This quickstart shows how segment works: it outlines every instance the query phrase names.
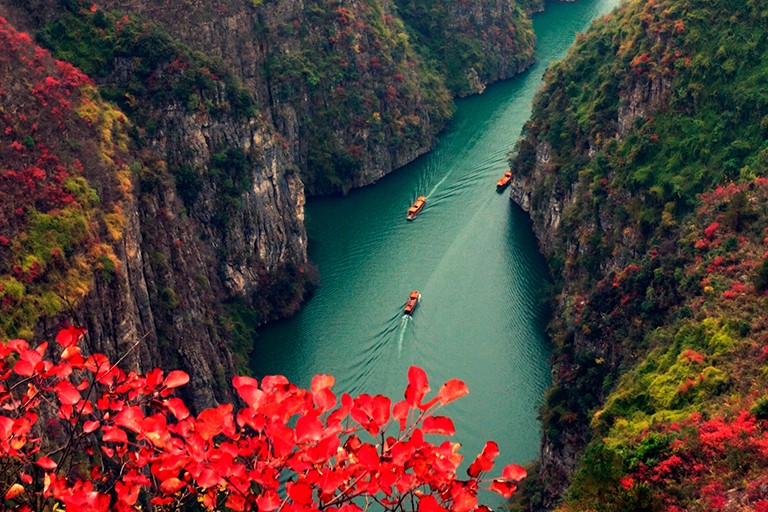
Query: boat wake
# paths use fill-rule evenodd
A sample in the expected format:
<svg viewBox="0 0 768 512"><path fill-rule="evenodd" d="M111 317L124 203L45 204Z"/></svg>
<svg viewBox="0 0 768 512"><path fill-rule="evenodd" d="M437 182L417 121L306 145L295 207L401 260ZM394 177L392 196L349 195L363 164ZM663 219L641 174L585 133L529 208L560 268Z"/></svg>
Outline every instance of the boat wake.
<svg viewBox="0 0 768 512"><path fill-rule="evenodd" d="M412 318L410 315L404 314L401 319L399 335L398 342L398 356L402 356L403 343L406 330Z"/></svg>
<svg viewBox="0 0 768 512"><path fill-rule="evenodd" d="M385 340L390 338L390 335L400 328L401 323L396 321L402 316L400 313L398 313L387 320L386 324L375 336L380 339L383 344ZM401 309L402 312L402 306Z"/></svg>
<svg viewBox="0 0 768 512"><path fill-rule="evenodd" d="M450 169L427 194L427 199L432 199L431 203L434 205L442 201L453 197L469 188L473 185L481 181L488 180L488 176L499 167L495 162L480 162L472 168L467 169L465 173L443 190L438 191L454 173L454 168Z"/></svg>

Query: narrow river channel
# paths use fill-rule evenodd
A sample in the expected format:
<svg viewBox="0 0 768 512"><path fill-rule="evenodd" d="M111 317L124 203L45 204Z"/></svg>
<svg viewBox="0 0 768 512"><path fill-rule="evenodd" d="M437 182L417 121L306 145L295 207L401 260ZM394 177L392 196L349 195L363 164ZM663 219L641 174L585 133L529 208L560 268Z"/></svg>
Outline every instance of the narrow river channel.
<svg viewBox="0 0 768 512"><path fill-rule="evenodd" d="M484 95L459 101L454 120L431 153L371 186L351 192L347 197L314 199L306 206L311 258L320 270L321 284L314 296L294 318L261 329L250 366L257 377L281 373L300 386L308 386L314 374L327 373L336 376L335 392L383 394L399 401L406 386L408 366L417 364L425 369L435 392L445 380L456 376L468 384L471 394L446 408L445 413L454 419L462 453L470 462L489 438L500 444L499 468L510 462L524 463L536 457L540 441L537 408L550 381L548 359L550 348L544 330L548 318L543 303L549 282L545 262L538 252L527 216L509 200L508 193L497 194L494 184L507 168L506 157L530 114L531 102L547 65L564 56L576 33L586 29L590 21L610 11L620 0L579 0L575 3L547 2L546 11L533 17L538 41L537 64L520 77L489 87ZM420 291L423 297L412 317L404 317L402 308L412 288ZM405 221L405 212L419 194L427 196L426 206L413 222ZM501 501L484 494L485 503L496 505Z"/></svg>

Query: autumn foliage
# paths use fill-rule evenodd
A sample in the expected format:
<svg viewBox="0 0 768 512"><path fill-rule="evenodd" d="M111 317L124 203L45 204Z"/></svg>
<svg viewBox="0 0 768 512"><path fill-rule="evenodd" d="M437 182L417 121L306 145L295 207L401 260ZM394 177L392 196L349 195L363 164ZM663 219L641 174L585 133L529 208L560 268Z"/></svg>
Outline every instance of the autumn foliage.
<svg viewBox="0 0 768 512"><path fill-rule="evenodd" d="M127 120L123 114L102 100L91 80L71 64L53 58L49 52L36 45L28 34L16 30L0 16L0 337L29 336L40 316L54 316L80 300L92 289L95 274L114 274L118 262L112 245L121 239L126 221L123 208L132 188L127 149Z"/></svg>
<svg viewBox="0 0 768 512"><path fill-rule="evenodd" d="M457 471L462 459L457 444L446 440L433 444L430 440L455 434L452 419L435 414L441 407L468 393L465 383L449 379L432 399L425 371L411 366L404 400L394 403L383 395L337 396L332 392L333 376L316 375L309 390L297 388L281 376L268 376L261 380L240 376L232 380L243 405L223 404L194 415L174 392L190 380L186 372L155 369L144 375L124 371L102 354L86 354L81 342L85 331L74 327L60 331L51 347L46 341L35 347L20 338L0 345L0 477L5 509L25 511L51 509L63 504L68 512L100 510L177 510L191 502L208 509L354 512L374 503L384 510L416 510L423 512L489 510L478 504L477 491L481 485L509 497L526 472L514 463L504 468L500 479L485 479L499 452L496 443L489 442L467 470L467 479L459 479Z"/></svg>

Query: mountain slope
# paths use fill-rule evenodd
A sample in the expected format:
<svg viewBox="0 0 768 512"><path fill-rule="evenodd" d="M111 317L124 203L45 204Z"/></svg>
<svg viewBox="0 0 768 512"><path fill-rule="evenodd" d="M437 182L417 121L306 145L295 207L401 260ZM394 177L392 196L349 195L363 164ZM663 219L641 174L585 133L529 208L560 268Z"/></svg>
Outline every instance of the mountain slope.
<svg viewBox="0 0 768 512"><path fill-rule="evenodd" d="M244 363L252 346L255 326L293 312L312 285L313 273L307 259L303 213L305 183L312 192L329 192L367 184L427 151L451 113L450 96L443 77L413 43L392 1L374 0L347 5L320 0L310 2L172 1L87 2L78 0L37 0L22 3L0 0L0 15L29 31L58 58L82 70L56 63L82 78L87 87L67 101L86 97L90 104L68 114L63 130L28 90L4 103L9 131L0 162L7 172L0 193L6 194L0 251L4 308L0 337L47 335L63 320L88 326L93 343L112 356L133 349L132 362L139 368L159 365L200 370L192 375L200 405L214 402L227 376ZM492 32L475 33L493 47L496 36L508 39L499 27L516 26L519 53L495 60L496 71L481 80L498 79L524 67L532 54L530 23L512 0L499 1L488 7L480 1L456 10L457 23L472 18ZM3 88L14 90L47 78L29 76L34 65L4 46ZM7 23L9 33L24 40L23 51L52 58ZM44 167L41 141L58 151ZM99 154L112 158L111 163L96 161ZM65 163L66 171L56 171L57 159ZM33 120L19 124L17 112ZM41 182L35 165L47 173ZM14 203L32 200L31 208Z"/></svg>
<svg viewBox="0 0 768 512"><path fill-rule="evenodd" d="M371 183L429 150L452 113L451 95L445 81L450 81L452 92L480 92L488 82L511 76L531 64L534 40L530 21L514 0L456 2L443 4L447 10L438 19L441 30L430 33L410 27L406 20L413 19L421 12L412 7L430 4L397 4L391 0L340 2L333 0L246 2L241 0L127 1L95 2L96 12L90 13L90 2L40 0L26 10L27 23L38 28L48 25L47 46L67 52L56 38L63 31L50 31L51 23L70 28L74 16L87 23L100 12L128 15L135 22L151 21L178 41L225 64L242 82L288 146L301 171L308 193L342 192ZM466 33L460 36L463 51L452 54L449 70L436 62L434 49L452 45L459 29ZM88 49L91 55L101 56L112 40L105 40L101 47Z"/></svg>
<svg viewBox="0 0 768 512"><path fill-rule="evenodd" d="M102 99L92 81L68 63L56 60L3 19L2 64L2 191L0 269L3 314L0 336L7 339L22 335L50 336L60 321L87 326L91 345L113 356L123 356L136 370L159 366L185 368L191 375L190 402L199 407L226 398L225 384L240 363L232 353L247 356L252 331L241 327L245 318L252 325L292 311L303 295L308 279L303 213L303 186L285 149L261 122L245 113L234 114L223 84L193 88L181 105L178 94L146 102L137 118L158 120L153 132L131 123L124 114ZM188 57L191 69L203 69L193 55L180 50L153 61L152 71L173 75L173 57ZM188 169L187 188L178 188L178 170ZM195 198L183 195L194 187Z"/></svg>
<svg viewBox="0 0 768 512"><path fill-rule="evenodd" d="M741 505L755 507L765 499L760 482L765 470L763 394L766 385L761 352L766 332L759 310L764 304L764 201L767 167L765 134L768 99L763 87L768 69L768 36L763 28L768 12L757 2L651 1L631 1L582 36L564 61L550 69L512 163L516 175L511 197L531 212L535 230L563 291L556 298L554 383L542 412L545 432L541 477L547 483L541 505L551 507L565 494L565 509L708 510Z"/></svg>

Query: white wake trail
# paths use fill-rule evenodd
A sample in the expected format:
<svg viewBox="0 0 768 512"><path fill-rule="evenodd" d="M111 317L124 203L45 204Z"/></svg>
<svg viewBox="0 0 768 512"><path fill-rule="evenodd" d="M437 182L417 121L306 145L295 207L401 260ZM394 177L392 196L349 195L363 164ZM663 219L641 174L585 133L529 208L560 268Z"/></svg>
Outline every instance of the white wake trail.
<svg viewBox="0 0 768 512"><path fill-rule="evenodd" d="M408 315L403 314L401 321L401 325L398 342L398 356L402 355L402 352L405 332L407 328L408 324L411 319L412 318Z"/></svg>

